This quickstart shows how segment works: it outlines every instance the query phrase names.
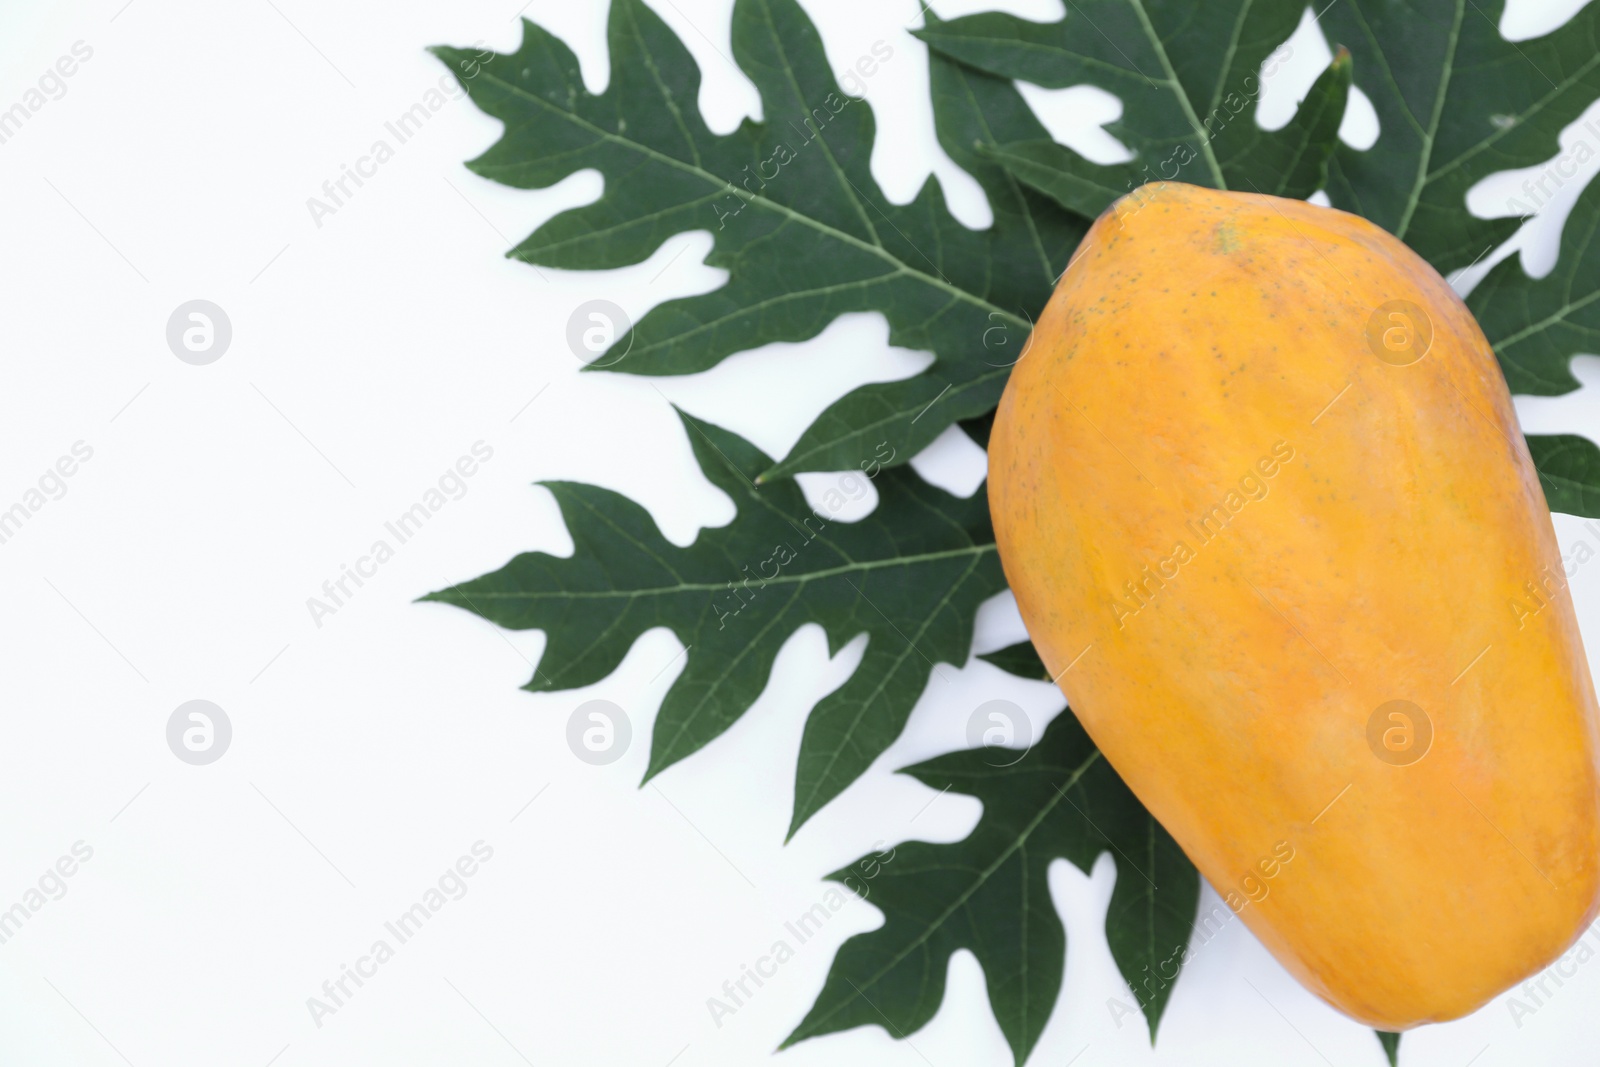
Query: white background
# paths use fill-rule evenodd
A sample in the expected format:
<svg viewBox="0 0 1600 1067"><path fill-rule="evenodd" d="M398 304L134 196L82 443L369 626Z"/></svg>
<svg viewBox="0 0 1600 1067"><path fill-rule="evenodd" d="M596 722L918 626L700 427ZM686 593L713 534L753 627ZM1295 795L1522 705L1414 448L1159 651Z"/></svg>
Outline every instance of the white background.
<svg viewBox="0 0 1600 1067"><path fill-rule="evenodd" d="M638 790L652 716L682 661L671 634L647 634L614 677L586 692L534 696L520 691L544 642L413 597L494 568L522 549L571 550L541 478L595 481L641 500L676 543L731 518L732 505L699 476L668 398L781 454L822 406L861 382L907 375L927 357L888 349L879 316L847 317L812 343L750 352L694 379L579 375L564 336L573 308L602 296L639 315L664 299L717 286L704 233L674 237L641 267L598 275L534 269L500 255L550 215L599 195L592 172L536 194L493 186L460 165L496 140L499 125L460 100L447 105L320 228L306 206L445 73L422 49L433 42L515 48L517 0L367 5L280 0L97 0L0 11L0 109L11 106L80 39L94 55L0 152L6 223L0 273L5 375L0 394L0 509L11 506L80 439L94 455L0 552L6 683L0 713L0 910L16 902L79 840L94 855L0 952L0 1063L34 1065L628 1064L636 1067L763 1063L811 1004L838 944L881 920L870 904L850 903L736 1014L714 1024L706 1004L823 895L821 876L885 841L960 839L979 817L975 800L936 794L893 770L964 744L968 714L997 696L1024 703L1040 728L1062 705L1052 688L1011 679L984 664L943 668L901 741L784 848L800 728L809 705L849 673L859 646L828 664L819 631L795 634L758 706L704 752ZM1113 1020L1107 999L1129 1000L1100 932L1116 866L1103 856L1090 877L1057 862L1050 885L1072 940L1064 990L1034 1064L1381 1064L1377 1040L1294 984L1237 922L1184 971L1152 1053L1140 1019ZM866 87L880 120L874 172L898 202L936 172L964 222L987 222L981 194L935 147L915 1L804 0L839 71L882 39L895 53ZM1588 965L1518 1028L1503 998L1468 1019L1407 1036L1402 1062L1450 1065L1593 1063L1600 965ZM939 1016L905 1042L871 1027L800 1044L776 1063L1009 1064L973 958L960 953ZM480 839L494 855L426 928L318 1028L306 1003ZM305 605L481 439L495 454L454 500L319 629ZM759 109L752 87L727 61L730 0L653 2L703 66L702 108L721 132ZM616 700L633 719L634 746L613 766L588 767L565 746L567 715L594 696ZM1095 89L1029 93L1056 135L1106 162L1119 150L1099 129L1119 105ZM570 42L595 92L608 80L602 0L533 0L526 13ZM195 697L221 704L233 722L232 748L210 767L180 763L165 743L168 715ZM164 340L172 309L194 297L218 302L232 319L232 347L209 367L180 363ZM1518 404L1528 430L1576 432L1595 424L1600 363L1581 358L1582 393ZM1311 25L1295 37L1295 60L1266 86L1265 121L1281 124L1330 53ZM976 487L982 453L951 436L917 467L963 493ZM1550 269L1557 230L1582 182L1570 182L1525 235L1532 270ZM1577 6L1513 2L1505 27L1517 38L1548 31ZM1042 20L1061 17L1058 0L937 0L945 18L996 6ZM1600 648L1600 567L1572 580L1591 648ZM1004 597L984 609L980 651L1022 636ZM1474 207L1500 215L1523 174L1475 190ZM1355 103L1346 135L1371 139L1371 109ZM1600 536L1558 517L1564 545Z"/></svg>

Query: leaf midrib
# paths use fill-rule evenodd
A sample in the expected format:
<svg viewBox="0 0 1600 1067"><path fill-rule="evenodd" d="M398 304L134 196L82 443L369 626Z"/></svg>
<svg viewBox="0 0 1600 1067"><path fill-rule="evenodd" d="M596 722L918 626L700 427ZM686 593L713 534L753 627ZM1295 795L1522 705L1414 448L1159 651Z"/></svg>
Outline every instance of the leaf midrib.
<svg viewBox="0 0 1600 1067"><path fill-rule="evenodd" d="M1142 0L1130 0L1131 5L1138 17L1164 71L1169 84L1186 120L1190 125L1199 141L1200 147L1218 189L1227 191L1228 187L1206 131L1194 110L1186 91L1179 80L1166 49L1149 17Z"/></svg>
<svg viewBox="0 0 1600 1067"><path fill-rule="evenodd" d="M642 32L641 32L632 9L623 8L627 16L633 19L632 27L640 53L661 96L697 165L700 161L699 147L675 99L667 87L660 70Z"/></svg>
<svg viewBox="0 0 1600 1067"><path fill-rule="evenodd" d="M1594 491L1593 484L1580 478L1559 474L1553 474L1546 470L1539 470L1539 474L1555 485L1581 498L1587 498L1593 495Z"/></svg>
<svg viewBox="0 0 1600 1067"><path fill-rule="evenodd" d="M1027 202L1018 179L1002 167L1004 180L1020 210L1034 251L1040 261L1047 283L1053 286L1058 279L1053 269L1034 215ZM978 103L969 80L964 74L961 79L961 85L973 112L991 144L996 142L992 126Z"/></svg>
<svg viewBox="0 0 1600 1067"><path fill-rule="evenodd" d="M780 574L777 578L763 580L763 586L798 584L854 573L866 573L896 567L919 565L949 559L984 556L997 550L995 544L987 543L940 551L903 556L882 560L853 561L847 565L790 576ZM631 599L691 592L721 592L727 589L727 581L719 582L695 582L633 590L607 590L561 591L548 593L518 592L482 592L473 594L471 600L598 600L620 598ZM433 595L432 599L449 600L453 591L448 589Z"/></svg>
<svg viewBox="0 0 1600 1067"><path fill-rule="evenodd" d="M911 266L885 249L754 192L743 202L755 204L891 264L901 273L914 277L933 288L947 292L956 298L992 312L1019 326L1027 325L1025 320L978 296ZM649 146L607 130L572 111L561 108L484 68L480 76L507 91L594 134L597 138L631 149L657 162L698 178L719 189L729 185L727 181L696 165L675 159Z"/></svg>
<svg viewBox="0 0 1600 1067"><path fill-rule="evenodd" d="M856 193L855 187L838 162L825 138L821 137L819 133L815 138L824 157L837 178L850 188L839 188L872 238L873 245L881 249L883 245L875 226L863 207ZM762 4L767 16L763 21L781 64L782 71L796 99L804 108L804 96L792 63L780 37L769 5Z"/></svg>
<svg viewBox="0 0 1600 1067"><path fill-rule="evenodd" d="M1208 114L1214 113L1221 104L1234 56L1236 55L1239 41L1242 36L1244 23L1253 7L1254 0L1245 0L1241 5L1230 35L1228 47L1219 70L1219 75L1208 108Z"/></svg>
<svg viewBox="0 0 1600 1067"><path fill-rule="evenodd" d="M1600 298L1600 290L1595 290L1577 300L1565 302L1561 308L1542 319L1493 343L1491 348L1497 355L1506 349L1565 320L1569 315Z"/></svg>
<svg viewBox="0 0 1600 1067"><path fill-rule="evenodd" d="M1474 157L1489 149L1503 138L1522 128L1528 119L1538 114L1576 84L1585 76L1600 65L1600 50L1593 57L1580 66L1575 73L1559 82L1546 94L1535 101L1524 111L1513 116L1517 120L1514 124L1495 130L1488 136L1426 176L1426 183L1432 184L1452 171L1463 166Z"/></svg>
<svg viewBox="0 0 1600 1067"><path fill-rule="evenodd" d="M761 476L765 478L773 472L798 473L811 456L828 453L838 441L871 436L873 432L904 419L909 409L899 409L885 416L858 424L846 434L840 434L802 452L793 453L777 463ZM921 410L925 412L947 395L953 393L957 398L976 388L980 388L996 378L1009 376L1013 364L958 382L954 383Z"/></svg>
<svg viewBox="0 0 1600 1067"><path fill-rule="evenodd" d="M1440 77L1440 81L1428 125L1422 132L1422 143L1412 187L1394 234L1396 238L1403 240L1426 187L1431 156L1452 78L1454 65L1464 14L1466 0L1454 0L1454 15Z"/></svg>
<svg viewBox="0 0 1600 1067"><path fill-rule="evenodd" d="M1077 63L1084 67L1101 71L1116 81L1127 81L1141 86L1158 84L1156 80L1149 77L1138 70L1120 66L1112 62L1078 52L1070 52L1054 44L1041 43L1019 38L984 35L980 33L962 33L959 39L964 42L990 45L1025 52L1036 52L1056 60L1064 51ZM941 37L937 32L921 31L916 35L926 42ZM971 60L979 69L1001 77L1005 77L975 60ZM969 60L953 55L957 62L969 62ZM1064 85L1045 85L1044 88L1062 88Z"/></svg>

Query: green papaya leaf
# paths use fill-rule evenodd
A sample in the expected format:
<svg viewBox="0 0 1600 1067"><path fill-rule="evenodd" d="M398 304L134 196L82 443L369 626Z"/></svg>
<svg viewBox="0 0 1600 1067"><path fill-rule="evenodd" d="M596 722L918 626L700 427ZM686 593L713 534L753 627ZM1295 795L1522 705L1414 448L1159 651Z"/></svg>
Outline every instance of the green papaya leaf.
<svg viewBox="0 0 1600 1067"><path fill-rule="evenodd" d="M1330 165L1327 192L1334 206L1359 214L1388 229L1445 274L1473 262L1516 230L1519 218L1478 219L1466 210L1466 191L1492 172L1535 165L1557 154L1559 130L1576 119L1600 92L1600 6L1590 4L1559 29L1533 40L1511 42L1499 33L1505 0L1414 0L1403 5L1384 0L1335 0L1319 19L1325 35L1354 54L1355 83L1371 100L1381 128L1376 142L1365 151L1341 143ZM1515 214L1531 213L1531 203Z"/></svg>
<svg viewBox="0 0 1600 1067"><path fill-rule="evenodd" d="M816 622L827 633L831 654L862 633L869 637L862 662L846 684L820 701L807 720L801 743L791 833L859 776L897 738L938 663L966 663L977 605L1004 588L983 493L962 500L924 482L908 468L867 469L874 477L880 504L866 519L848 524L814 512L791 479L757 486L753 479L772 462L759 449L726 430L681 414L698 462L708 479L737 503L733 523L705 531L686 549L665 540L644 508L607 489L564 482L549 483L576 547L570 559L537 552L521 554L498 571L422 598L462 607L509 629L542 629L549 639L541 665L525 688L534 691L571 689L599 681L615 670L641 633L668 626L688 649L685 667L664 698L653 732L647 780L719 736L747 710L766 686L776 654L799 625Z"/></svg>
<svg viewBox="0 0 1600 1067"><path fill-rule="evenodd" d="M1594 240L1600 227L1600 183L1591 182L1576 201L1563 230L1557 262L1551 274L1537 281L1528 275L1515 254L1496 264L1468 296L1467 303L1493 347L1513 392L1554 396L1580 387L1569 366L1574 355L1600 352L1600 244Z"/></svg>
<svg viewBox="0 0 1600 1067"><path fill-rule="evenodd" d="M1240 124L1234 136L1247 146L1238 153L1238 165L1224 172L1238 190L1304 199L1323 187L1351 83L1351 65L1348 52L1341 50L1314 84L1289 125L1271 134L1252 124ZM1101 165L1090 162L1065 146L1047 139L985 147L987 153L1017 178L1072 210L1095 217L1120 197L1149 180L1148 165L1137 163ZM1210 184L1212 176L1201 170L1188 176L1196 184Z"/></svg>
<svg viewBox="0 0 1600 1067"><path fill-rule="evenodd" d="M1068 5L1064 19L1042 24L999 13L979 14L929 26L919 33L934 51L991 74L1055 89L1090 83L1120 97L1123 116L1104 127L1134 154L1126 164L1098 165L1046 140L1012 138L989 141L989 151L1016 176L1091 218L1122 195L1150 181L1173 180L1212 187L1306 196L1317 190L1343 114L1350 74L1348 62L1340 56L1320 79L1292 122L1282 130L1266 132L1254 120L1263 77L1271 77L1282 58L1273 53L1295 30L1305 6L1292 0L1086 0Z"/></svg>
<svg viewBox="0 0 1600 1067"><path fill-rule="evenodd" d="M594 365L633 374L672 375L705 371L730 355L770 343L811 339L845 312L877 311L888 319L890 344L934 353L934 367L909 381L868 388L847 407L829 412L784 470L854 469L876 442L889 438L901 463L959 419L977 416L996 406L1009 360L987 359L983 339L997 329L1019 346L1087 224L1000 177L991 180L997 224L986 232L971 231L950 215L937 182L930 179L908 206L892 204L869 171L876 124L869 103L847 96L834 81L816 29L793 0L738 0L733 12L732 55L760 91L765 123L746 122L726 137L710 133L697 110L699 71L682 43L641 0L614 0L609 21L612 81L602 95L586 91L574 55L561 41L528 21L518 53L505 55L436 47L479 107L506 124L503 137L468 167L485 177L519 188L545 188L584 168L598 169L607 183L600 200L551 218L509 254L532 263L567 269L613 268L642 262L673 234L707 229L714 241L706 263L730 272L727 284L707 294L668 301L647 313ZM946 126L985 122L974 99L961 108L945 107ZM871 410L881 425L866 426L863 410Z"/></svg>
<svg viewBox="0 0 1600 1067"><path fill-rule="evenodd" d="M992 410L1031 329L1032 318L1042 309L1089 223L1087 218L1066 211L1015 179L977 148L992 141L1043 137L1045 130L1012 83L960 65L933 52L928 59L937 136L947 155L975 177L991 205L995 221L986 233L993 274L990 286L993 300L1025 320L1023 326L993 313L979 331L949 338L950 343L973 357L954 365L936 364L909 380L862 386L827 408L768 477L810 470L848 469L867 442L888 438L904 451L918 447L974 406L968 399L982 396ZM930 25L940 24L931 11L925 15Z"/></svg>
<svg viewBox="0 0 1600 1067"><path fill-rule="evenodd" d="M903 843L872 865L875 877L863 879L859 862L828 876L862 893L885 914L883 927L852 937L841 947L815 1005L784 1044L867 1024L885 1026L897 1038L914 1032L933 1018L943 998L949 958L958 948L972 951L983 968L991 1006L1019 1066L1035 1047L1060 992L1067 939L1046 883L1050 861L1064 858L1087 873L1102 852L1112 851L1118 872L1105 924L1113 956L1143 1009L1153 1038L1173 986L1169 979L1186 954L1198 907L1199 875L1175 843L1123 785L1069 710L1054 718L1039 742L1018 758L997 758L1008 749L990 748L953 753L904 770L931 788L972 795L983 802L983 816L969 837L953 844Z"/></svg>

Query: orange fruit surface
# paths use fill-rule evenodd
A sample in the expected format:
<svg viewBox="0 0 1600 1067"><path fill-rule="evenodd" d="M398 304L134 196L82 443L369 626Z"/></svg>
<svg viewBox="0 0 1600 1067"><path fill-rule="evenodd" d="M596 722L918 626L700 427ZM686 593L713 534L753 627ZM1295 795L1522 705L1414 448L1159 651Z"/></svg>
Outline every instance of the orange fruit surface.
<svg viewBox="0 0 1600 1067"><path fill-rule="evenodd" d="M1495 355L1471 315L1443 278L1398 240L1361 218L1298 201L1163 183L1126 196L1097 221L1057 287L1008 383L990 440L989 494L1002 562L1033 641L1074 712L1115 768L1247 926L1302 983L1355 1019L1388 1031L1459 1017L1556 960L1595 917L1600 876L1600 719L1552 521Z"/></svg>

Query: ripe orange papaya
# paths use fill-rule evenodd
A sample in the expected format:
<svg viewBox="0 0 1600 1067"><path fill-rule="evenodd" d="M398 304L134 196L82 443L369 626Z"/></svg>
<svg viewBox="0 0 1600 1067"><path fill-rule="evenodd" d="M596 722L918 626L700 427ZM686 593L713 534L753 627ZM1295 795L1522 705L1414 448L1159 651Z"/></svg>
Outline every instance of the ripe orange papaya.
<svg viewBox="0 0 1600 1067"><path fill-rule="evenodd" d="M1459 1017L1559 958L1595 917L1600 900L1600 716L1547 505L1494 353L1468 311L1440 275L1398 240L1362 218L1298 201L1164 183L1125 196L1096 222L1040 317L1001 400L990 443L989 494L1001 559L1032 639L1075 713L1113 766L1255 935L1306 986L1354 1019L1387 1031Z"/></svg>

